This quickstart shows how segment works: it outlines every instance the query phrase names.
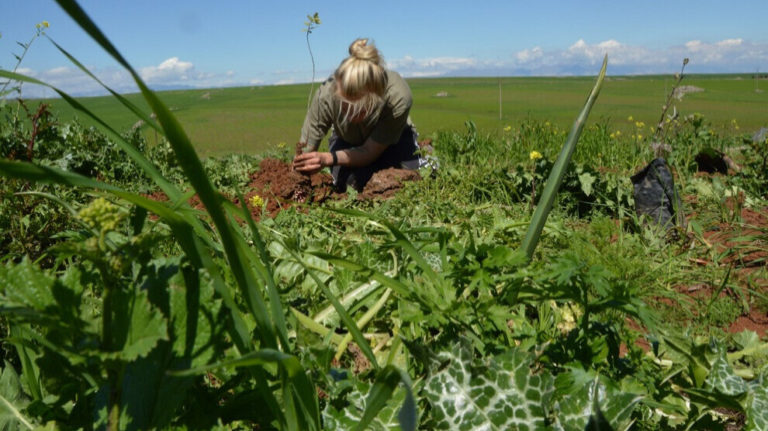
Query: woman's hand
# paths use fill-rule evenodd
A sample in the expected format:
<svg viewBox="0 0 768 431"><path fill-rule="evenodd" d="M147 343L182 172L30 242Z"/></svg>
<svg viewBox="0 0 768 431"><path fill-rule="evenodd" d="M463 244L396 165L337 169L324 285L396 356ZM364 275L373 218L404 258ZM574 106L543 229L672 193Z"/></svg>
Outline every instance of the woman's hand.
<svg viewBox="0 0 768 431"><path fill-rule="evenodd" d="M293 161L293 169L299 172L307 174L314 174L324 167L332 165L332 154L325 152L310 152L302 154L296 156Z"/></svg>

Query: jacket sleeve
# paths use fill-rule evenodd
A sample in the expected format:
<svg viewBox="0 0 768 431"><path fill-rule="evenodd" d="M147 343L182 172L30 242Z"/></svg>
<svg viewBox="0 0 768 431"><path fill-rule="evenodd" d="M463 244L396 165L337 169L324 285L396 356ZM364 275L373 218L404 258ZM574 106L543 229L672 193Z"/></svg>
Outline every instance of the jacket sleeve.
<svg viewBox="0 0 768 431"><path fill-rule="evenodd" d="M301 132L300 142L306 142L306 147L305 152L309 152L316 151L324 138L332 126L332 98L327 96L329 95L327 81L316 91L306 115Z"/></svg>

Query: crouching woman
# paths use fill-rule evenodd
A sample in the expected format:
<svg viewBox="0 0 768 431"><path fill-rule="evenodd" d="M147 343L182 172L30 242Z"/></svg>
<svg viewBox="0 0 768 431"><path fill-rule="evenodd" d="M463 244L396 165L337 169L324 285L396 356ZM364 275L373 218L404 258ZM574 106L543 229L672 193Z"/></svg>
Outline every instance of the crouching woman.
<svg viewBox="0 0 768 431"><path fill-rule="evenodd" d="M375 171L390 168L418 169L423 162L416 153L418 148L417 135L409 118L412 96L409 86L399 74L391 70L386 69L378 49L366 39L357 39L349 47L350 56L344 60L332 75L317 90L308 111L302 128L300 143L304 148L304 153L296 156L293 162L294 170L311 175L324 167L330 167L334 182L338 190L345 191L348 185L361 192ZM329 130L333 130L329 139L329 152L317 152L318 147Z"/></svg>

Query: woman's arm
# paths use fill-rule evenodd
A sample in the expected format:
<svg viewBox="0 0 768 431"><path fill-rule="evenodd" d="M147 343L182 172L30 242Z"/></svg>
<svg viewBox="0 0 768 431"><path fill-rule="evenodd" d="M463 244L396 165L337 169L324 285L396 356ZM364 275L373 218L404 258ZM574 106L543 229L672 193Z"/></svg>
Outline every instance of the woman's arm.
<svg viewBox="0 0 768 431"><path fill-rule="evenodd" d="M379 143L370 138L368 138L363 145L344 150L336 151L337 165L351 167L360 167L369 165L379 157L388 146ZM329 152L310 152L298 156L294 159L293 164L294 169L298 171L311 174L316 172L325 167L334 166L333 155Z"/></svg>

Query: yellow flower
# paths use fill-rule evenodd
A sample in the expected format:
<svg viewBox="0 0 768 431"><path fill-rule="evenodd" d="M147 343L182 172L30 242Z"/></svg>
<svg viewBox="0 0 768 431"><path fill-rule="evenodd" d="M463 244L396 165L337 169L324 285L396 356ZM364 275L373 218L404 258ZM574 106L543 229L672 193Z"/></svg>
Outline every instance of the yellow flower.
<svg viewBox="0 0 768 431"><path fill-rule="evenodd" d="M633 116L630 115L627 119L629 122L633 122L634 121Z"/></svg>
<svg viewBox="0 0 768 431"><path fill-rule="evenodd" d="M256 208L263 206L264 202L263 198L257 194L256 194L251 197L251 198L250 202L252 207L258 207Z"/></svg>
<svg viewBox="0 0 768 431"><path fill-rule="evenodd" d="M535 150L533 151L531 151L529 155L530 160L535 160L540 159L544 156L541 153Z"/></svg>
<svg viewBox="0 0 768 431"><path fill-rule="evenodd" d="M616 138L616 134L614 133L612 133L608 136L612 139L615 139Z"/></svg>
<svg viewBox="0 0 768 431"><path fill-rule="evenodd" d="M507 126L503 128L503 131L507 133L511 131L512 129L513 128L509 125L507 125Z"/></svg>
<svg viewBox="0 0 768 431"><path fill-rule="evenodd" d="M283 149L281 148L285 148L287 144L284 142L279 142L278 144L278 148Z"/></svg>
<svg viewBox="0 0 768 431"><path fill-rule="evenodd" d="M620 136L621 136L621 131L617 130L615 133L617 137Z"/></svg>
<svg viewBox="0 0 768 431"><path fill-rule="evenodd" d="M46 28L49 28L49 22L44 20L43 22L42 20L42 26Z"/></svg>
<svg viewBox="0 0 768 431"><path fill-rule="evenodd" d="M546 121L545 124L546 127L550 127L550 125L551 125L549 121Z"/></svg>
<svg viewBox="0 0 768 431"><path fill-rule="evenodd" d="M645 125L645 123L641 121L637 121L639 122L635 122L635 126L639 129L643 128Z"/></svg>
<svg viewBox="0 0 768 431"><path fill-rule="evenodd" d="M642 140L643 139L643 135L639 134L638 133L637 138L638 140Z"/></svg>

